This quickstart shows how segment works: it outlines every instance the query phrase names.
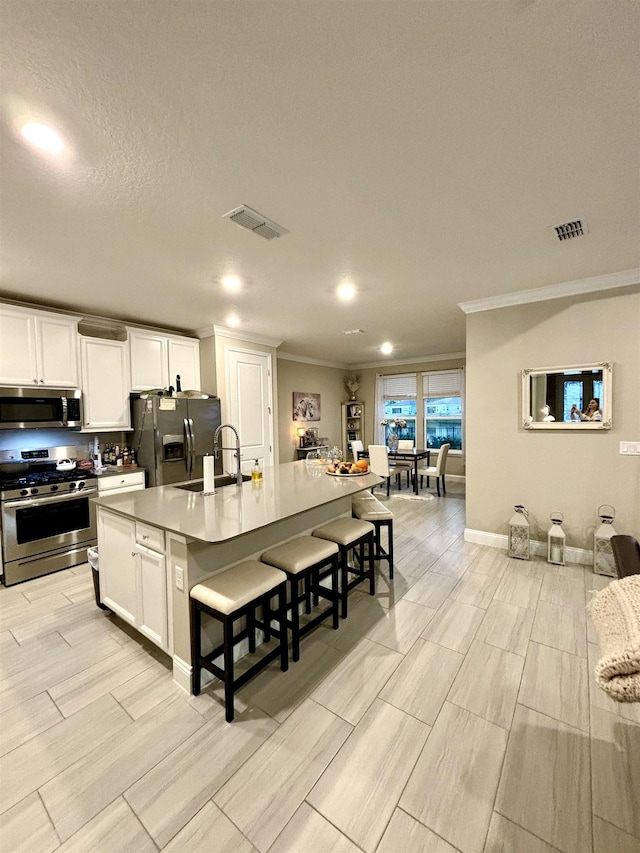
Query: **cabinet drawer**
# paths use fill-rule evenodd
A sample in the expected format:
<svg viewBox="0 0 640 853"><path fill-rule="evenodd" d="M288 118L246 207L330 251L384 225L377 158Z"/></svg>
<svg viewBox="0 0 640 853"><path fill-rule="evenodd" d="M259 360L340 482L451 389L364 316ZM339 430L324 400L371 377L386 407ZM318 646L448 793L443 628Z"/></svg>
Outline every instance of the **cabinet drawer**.
<svg viewBox="0 0 640 853"><path fill-rule="evenodd" d="M110 476L102 478L98 478L98 489L99 493L107 493L116 489L122 490L129 489L144 488L145 482L145 471L136 471L138 472L124 473L121 475Z"/></svg>
<svg viewBox="0 0 640 853"><path fill-rule="evenodd" d="M136 542L140 545L157 552L164 554L165 547L163 530L149 525L136 522Z"/></svg>

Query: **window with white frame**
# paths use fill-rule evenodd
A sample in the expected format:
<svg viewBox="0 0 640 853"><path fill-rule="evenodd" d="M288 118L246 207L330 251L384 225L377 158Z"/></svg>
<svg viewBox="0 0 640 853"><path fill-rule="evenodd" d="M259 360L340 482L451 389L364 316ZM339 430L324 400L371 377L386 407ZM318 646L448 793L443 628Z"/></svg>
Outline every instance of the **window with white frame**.
<svg viewBox="0 0 640 853"><path fill-rule="evenodd" d="M415 373L408 374L382 375L378 376L377 392L378 430L379 440L386 444L389 435L393 433L400 439L416 440L417 396L417 378Z"/></svg>
<svg viewBox="0 0 640 853"><path fill-rule="evenodd" d="M463 451L463 368L453 370L426 372L422 374L423 408L425 447L436 449L448 442L451 446L451 450Z"/></svg>

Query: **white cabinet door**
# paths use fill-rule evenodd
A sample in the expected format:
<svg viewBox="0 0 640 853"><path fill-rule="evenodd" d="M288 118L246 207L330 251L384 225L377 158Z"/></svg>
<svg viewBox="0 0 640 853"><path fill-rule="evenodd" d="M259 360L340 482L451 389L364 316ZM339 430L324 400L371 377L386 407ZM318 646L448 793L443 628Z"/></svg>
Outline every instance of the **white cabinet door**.
<svg viewBox="0 0 640 853"><path fill-rule="evenodd" d="M128 329L129 335L131 362L131 387L135 392L168 387L169 383L168 364L168 341L166 336L156 333Z"/></svg>
<svg viewBox="0 0 640 853"><path fill-rule="evenodd" d="M100 590L103 603L131 625L136 626L138 621L139 605L137 549L135 538L135 521L103 511L99 508L98 519L99 571Z"/></svg>
<svg viewBox="0 0 640 853"><path fill-rule="evenodd" d="M198 340L186 338L168 338L169 384L176 386L176 376L180 374L182 390L201 390L200 379L199 344Z"/></svg>
<svg viewBox="0 0 640 853"><path fill-rule="evenodd" d="M87 337L81 337L82 388L84 399L84 416L83 429L92 431L111 430L115 428L126 429L130 427L129 388L129 371L128 348L126 342Z"/></svg>
<svg viewBox="0 0 640 853"><path fill-rule="evenodd" d="M78 387L78 371L77 318L50 313L38 312L7 305L0 305L0 383L13 385L55 387L72 389Z"/></svg>
<svg viewBox="0 0 640 853"><path fill-rule="evenodd" d="M40 384L71 389L79 387L78 375L78 343L77 320L51 314L36 314L35 319L36 341L38 357Z"/></svg>
<svg viewBox="0 0 640 853"><path fill-rule="evenodd" d="M0 305L0 382L7 385L32 386L39 384L37 361L34 317L32 312L6 305Z"/></svg>
<svg viewBox="0 0 640 853"><path fill-rule="evenodd" d="M136 548L139 574L138 630L153 642L164 650L168 650L167 580L166 575L166 561L164 555L137 544Z"/></svg>

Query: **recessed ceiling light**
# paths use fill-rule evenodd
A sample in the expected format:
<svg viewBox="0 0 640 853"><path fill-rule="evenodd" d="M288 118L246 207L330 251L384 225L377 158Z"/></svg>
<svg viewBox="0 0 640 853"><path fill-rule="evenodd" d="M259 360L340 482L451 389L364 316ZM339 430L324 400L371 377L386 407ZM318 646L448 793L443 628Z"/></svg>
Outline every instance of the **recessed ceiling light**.
<svg viewBox="0 0 640 853"><path fill-rule="evenodd" d="M53 153L59 153L64 147L62 139L56 131L49 127L39 123L32 122L26 124L21 128L21 132L24 138L32 145L48 152Z"/></svg>
<svg viewBox="0 0 640 853"><path fill-rule="evenodd" d="M393 352L393 346L389 341L385 342L381 345L380 349L383 354L387 355Z"/></svg>
<svg viewBox="0 0 640 853"><path fill-rule="evenodd" d="M235 275L226 275L221 280L222 284L227 290L235 292L240 290L242 285L241 281L239 277Z"/></svg>
<svg viewBox="0 0 640 853"><path fill-rule="evenodd" d="M350 301L354 298L356 294L356 290L354 285L348 282L344 282L337 287L336 292L339 299L343 301Z"/></svg>
<svg viewBox="0 0 640 853"><path fill-rule="evenodd" d="M226 319L226 325L232 327L236 327L240 325L240 319L235 315L229 315Z"/></svg>

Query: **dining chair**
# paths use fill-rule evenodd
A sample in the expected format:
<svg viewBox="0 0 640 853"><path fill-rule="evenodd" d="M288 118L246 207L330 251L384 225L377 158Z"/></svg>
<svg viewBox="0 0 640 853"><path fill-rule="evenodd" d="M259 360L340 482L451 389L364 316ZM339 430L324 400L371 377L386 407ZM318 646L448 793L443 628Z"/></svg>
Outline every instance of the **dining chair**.
<svg viewBox="0 0 640 853"><path fill-rule="evenodd" d="M387 496L389 496L391 474L396 473L397 478L401 477L399 473L392 470L389 461L388 450L386 445L368 445L369 457L369 467L370 471L386 479Z"/></svg>
<svg viewBox="0 0 640 853"><path fill-rule="evenodd" d="M364 449L363 442L359 440L352 440L350 443L351 448L354 462L358 460L358 452L363 451Z"/></svg>
<svg viewBox="0 0 640 853"><path fill-rule="evenodd" d="M407 477L407 487L410 487L412 474L414 469L414 463L406 460L395 460L391 463L392 471L398 472L406 471ZM413 450L414 446L414 441L410 439L400 439L398 442L398 450ZM402 482L400 478L398 482Z"/></svg>
<svg viewBox="0 0 640 853"><path fill-rule="evenodd" d="M443 492L446 496L445 473L448 452L451 444L447 443L441 446L438 454L438 458L435 466L431 466L417 469L420 476L420 488L422 488L423 482L423 478L427 477L427 488L429 485L429 478L433 475L436 479L437 494L440 496L440 479L442 483Z"/></svg>

